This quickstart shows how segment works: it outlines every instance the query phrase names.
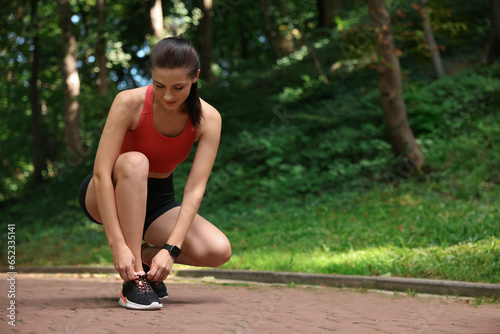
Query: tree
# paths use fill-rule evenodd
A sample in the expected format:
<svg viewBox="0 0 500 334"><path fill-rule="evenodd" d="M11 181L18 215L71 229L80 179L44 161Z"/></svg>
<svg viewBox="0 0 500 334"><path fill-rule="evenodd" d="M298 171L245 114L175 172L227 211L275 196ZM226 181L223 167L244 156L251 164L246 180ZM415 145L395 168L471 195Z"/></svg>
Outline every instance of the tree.
<svg viewBox="0 0 500 334"><path fill-rule="evenodd" d="M420 169L424 163L424 159L417 144L413 133L408 123L406 107L403 96L402 79L399 60L397 55L392 31L390 21L390 17L385 5L385 0L369 0L368 2L372 24L376 35L377 45L377 51L379 59L378 70L379 86L382 102L382 106L388 131L389 140L396 155L407 158L414 168Z"/></svg>
<svg viewBox="0 0 500 334"><path fill-rule="evenodd" d="M335 27L334 16L336 12L340 11L344 8L342 0L317 0L318 14L318 19L319 27L327 28L331 28Z"/></svg>
<svg viewBox="0 0 500 334"><path fill-rule="evenodd" d="M261 5L262 13L264 20L264 29L266 37L269 42L274 50L277 58L281 58L289 54L294 51L290 38L285 38L280 35L280 30L274 28L273 21L271 15L271 6L268 0L261 0Z"/></svg>
<svg viewBox="0 0 500 334"><path fill-rule="evenodd" d="M42 181L42 176L43 164L41 138L40 123L40 116L41 110L39 102L39 89L38 85L39 79L40 60L39 37L39 28L37 14L38 4L38 0L30 0L31 10L31 26L35 34L32 43L31 68L30 87L30 98L32 122L32 146L33 164L34 170L33 174L35 183L38 183Z"/></svg>
<svg viewBox="0 0 500 334"><path fill-rule="evenodd" d="M157 41L158 41L164 38L164 27L163 18L162 1L160 0L154 0L154 4L153 5L150 9L151 24L152 24L153 33Z"/></svg>
<svg viewBox="0 0 500 334"><path fill-rule="evenodd" d="M481 62L485 64L490 63L494 61L500 57L500 2L495 0L489 0L489 9L491 17L491 29L489 37L483 51L481 58Z"/></svg>
<svg viewBox="0 0 500 334"><path fill-rule="evenodd" d="M109 90L108 74L106 65L107 61L105 52L106 42L106 38L104 37L105 25L105 14L104 10L105 4L105 0L97 0L96 7L98 15L98 40L95 46L96 59L99 70L97 81L100 96L104 96L108 94Z"/></svg>
<svg viewBox="0 0 500 334"><path fill-rule="evenodd" d="M76 99L80 93L80 82L77 64L77 45L75 36L73 32L73 25L71 19L73 14L68 0L58 0L60 25L62 30L62 45L63 57L62 64L63 84L65 100L65 112L64 121L65 125L64 134L64 140L69 149L74 152L78 150L82 147L82 140L80 132L80 125L79 120L80 110L79 103Z"/></svg>
<svg viewBox="0 0 500 334"><path fill-rule="evenodd" d="M315 66L321 78L324 83L328 83L328 79L322 68L316 52L314 47L309 41L302 27L304 25L301 23L296 23L290 14L284 0L280 0L283 14L292 25L292 27L298 31L300 35L301 40L308 50L310 54L313 59Z"/></svg>
<svg viewBox="0 0 500 334"><path fill-rule="evenodd" d="M214 15L213 0L200 0L200 5L203 15L199 23L199 42L200 64L202 70L200 74L202 78L210 82L215 81L215 76L212 70L212 65L214 61L214 54L212 42L212 19Z"/></svg>
<svg viewBox="0 0 500 334"><path fill-rule="evenodd" d="M414 5L418 11L420 16L422 19L422 23L424 30L424 35L431 54L436 75L438 79L444 75L444 71L439 50L439 47L436 42L434 36L430 23L429 14L428 15L429 10L426 6L427 0L421 0L421 7Z"/></svg>

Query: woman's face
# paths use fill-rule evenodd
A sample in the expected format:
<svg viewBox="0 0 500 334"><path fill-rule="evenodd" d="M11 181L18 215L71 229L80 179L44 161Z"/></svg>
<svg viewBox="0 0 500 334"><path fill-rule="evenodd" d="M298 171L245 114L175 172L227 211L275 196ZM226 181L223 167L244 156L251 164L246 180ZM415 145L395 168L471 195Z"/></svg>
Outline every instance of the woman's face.
<svg viewBox="0 0 500 334"><path fill-rule="evenodd" d="M199 70L195 78L191 77L188 69L184 68L168 69L170 68L154 68L152 71L154 94L161 106L168 110L177 111L187 99L190 93L191 85L197 81L199 73Z"/></svg>

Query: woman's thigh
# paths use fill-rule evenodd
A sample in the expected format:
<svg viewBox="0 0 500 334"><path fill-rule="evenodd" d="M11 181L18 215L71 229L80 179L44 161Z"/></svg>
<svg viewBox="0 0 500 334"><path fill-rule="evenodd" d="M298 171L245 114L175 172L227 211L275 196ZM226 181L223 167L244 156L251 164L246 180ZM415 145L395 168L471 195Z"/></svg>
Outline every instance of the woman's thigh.
<svg viewBox="0 0 500 334"><path fill-rule="evenodd" d="M113 168L112 176L110 176L114 187L116 187L119 177L127 176L127 180L134 179L138 179L146 182L145 174L147 177L147 174L149 163L146 156L139 152L128 152L120 155L117 159ZM85 197L85 206L88 212L96 221L101 222L99 211L97 204L97 197L93 176L88 185Z"/></svg>
<svg viewBox="0 0 500 334"><path fill-rule="evenodd" d="M197 213L192 224L186 235L184 242L181 248L182 252L181 256L176 262L190 265L203 266L218 266L228 261L231 255L231 247L228 239L217 227L199 215ZM147 230L144 237L145 241L158 247L162 247L167 241L174 227L181 207L176 207L166 212L152 223Z"/></svg>
<svg viewBox="0 0 500 334"><path fill-rule="evenodd" d="M101 222L101 219L97 205L97 201L95 187L93 180L95 180L92 178L89 183L88 186L85 198L85 205L88 212L96 221Z"/></svg>

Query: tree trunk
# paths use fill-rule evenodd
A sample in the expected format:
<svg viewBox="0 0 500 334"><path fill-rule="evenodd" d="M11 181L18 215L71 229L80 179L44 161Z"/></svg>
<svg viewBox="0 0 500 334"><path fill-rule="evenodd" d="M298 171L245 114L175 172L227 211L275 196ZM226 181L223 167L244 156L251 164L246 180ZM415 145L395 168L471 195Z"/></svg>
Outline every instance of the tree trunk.
<svg viewBox="0 0 500 334"><path fill-rule="evenodd" d="M487 64L491 63L500 57L500 3L495 0L490 0L489 5L489 10L491 14L491 28L490 35L482 53L481 57L481 61L483 64Z"/></svg>
<svg viewBox="0 0 500 334"><path fill-rule="evenodd" d="M163 20L162 1L160 0L155 0L154 3L153 7L151 7L150 12L151 21L153 32L154 35L157 41L159 41L164 38L164 24Z"/></svg>
<svg viewBox="0 0 500 334"><path fill-rule="evenodd" d="M333 19L334 19L335 13L342 10L344 8L342 0L317 0L318 15L318 19L319 27L326 28L334 28L336 25Z"/></svg>
<svg viewBox="0 0 500 334"><path fill-rule="evenodd" d="M376 33L377 43L377 52L380 60L378 66L379 87L381 96L383 112L388 130L388 136L394 152L398 157L402 157L408 160L413 168L419 169L424 165L424 160L408 122L406 107L403 97L402 79L398 57L395 51L395 45L391 27L389 14L386 8L384 0L368 0L372 24Z"/></svg>
<svg viewBox="0 0 500 334"><path fill-rule="evenodd" d="M305 34L304 29L300 26L294 22L287 8L284 0L280 0L282 6L283 16L288 18L290 22L292 22L294 28L298 30L301 36L301 40L307 48L310 54L313 59L315 66L323 82L326 84L329 82L322 68L318 57L313 45L309 41Z"/></svg>
<svg viewBox="0 0 500 334"><path fill-rule="evenodd" d="M262 13L264 20L264 29L266 37L269 42L274 50L277 58L282 58L284 55L281 50L279 46L280 43L278 42L277 33L273 28L272 22L269 14L269 10L270 6L268 0L261 0Z"/></svg>
<svg viewBox="0 0 500 334"><path fill-rule="evenodd" d="M281 58L293 52L293 48L290 42L284 38L282 38L278 30L274 28L271 18L269 14L270 10L270 5L268 0L261 0L261 4L262 12L264 20L264 30L266 37L274 50L276 54L277 58Z"/></svg>
<svg viewBox="0 0 500 334"><path fill-rule="evenodd" d="M428 0L422 0L422 6L419 12L423 22L424 33L428 46L430 50L436 75L438 79L444 76L444 71L441 59L438 45L436 44L433 32L431 28L430 21L427 8L425 7Z"/></svg>
<svg viewBox="0 0 500 334"><path fill-rule="evenodd" d="M76 98L80 93L80 82L77 65L77 51L76 40L73 31L73 25L71 21L72 13L68 0L58 0L59 6L59 11L60 23L62 31L62 42L63 60L62 67L63 81L65 100L65 115L64 119L65 125L65 133L64 140L69 149L75 152L82 147L82 141L80 133L79 114L79 104Z"/></svg>
<svg viewBox="0 0 500 334"><path fill-rule="evenodd" d="M204 16L200 19L199 26L200 64L201 70L200 74L203 79L209 82L214 82L216 78L212 70L212 66L214 59L214 52L212 42L212 20L214 13L213 4L213 0L201 0L200 5L203 15Z"/></svg>
<svg viewBox="0 0 500 334"><path fill-rule="evenodd" d="M39 28L37 16L38 0L31 0L31 25L35 33L32 46L32 57L30 85L30 101L32 113L32 148L34 172L33 173L35 183L40 183L42 180L43 160L41 140L40 121L40 116L41 110L39 102L39 91L38 82L40 57L39 42Z"/></svg>
<svg viewBox="0 0 500 334"><path fill-rule="evenodd" d="M104 36L105 26L105 14L104 10L105 4L105 0L97 0L96 8L98 15L98 33L99 37L97 42L95 46L96 58L97 63L99 70L97 81L97 84L100 96L104 96L108 94L109 90L108 74L106 64L107 64L107 60L105 52L106 40Z"/></svg>
<svg viewBox="0 0 500 334"><path fill-rule="evenodd" d="M286 30L286 34L287 35L283 36L278 33L278 35L280 38L281 45L281 49L285 51L283 52L287 55L295 51L294 42L294 35L293 37L292 29L288 29ZM289 13L288 8L285 1L284 0L280 0L281 8L281 18L288 18L290 22L292 22L293 25L293 19ZM280 30L279 28L278 31Z"/></svg>

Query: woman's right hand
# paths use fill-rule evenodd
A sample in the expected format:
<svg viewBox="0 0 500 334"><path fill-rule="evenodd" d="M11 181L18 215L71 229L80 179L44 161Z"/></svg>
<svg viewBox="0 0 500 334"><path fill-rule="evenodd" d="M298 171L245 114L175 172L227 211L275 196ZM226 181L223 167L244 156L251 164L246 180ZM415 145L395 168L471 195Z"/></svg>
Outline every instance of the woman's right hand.
<svg viewBox="0 0 500 334"><path fill-rule="evenodd" d="M113 259L114 265L120 276L125 282L133 280L135 277L134 271L134 267L135 259L131 251L127 245L123 245L116 248L117 249L112 249Z"/></svg>

